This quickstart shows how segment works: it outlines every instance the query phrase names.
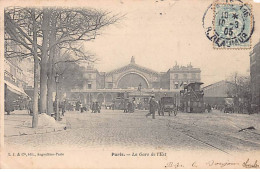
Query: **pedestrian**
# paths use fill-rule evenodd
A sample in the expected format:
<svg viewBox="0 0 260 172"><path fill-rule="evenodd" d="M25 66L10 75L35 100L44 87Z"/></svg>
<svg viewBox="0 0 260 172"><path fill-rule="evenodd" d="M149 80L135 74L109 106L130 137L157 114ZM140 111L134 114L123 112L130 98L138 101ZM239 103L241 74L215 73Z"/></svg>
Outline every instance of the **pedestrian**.
<svg viewBox="0 0 260 172"><path fill-rule="evenodd" d="M136 103L135 96L132 101L132 113L135 111L136 107Z"/></svg>
<svg viewBox="0 0 260 172"><path fill-rule="evenodd" d="M97 101L95 107L96 108L95 113L97 112L100 113L101 107Z"/></svg>
<svg viewBox="0 0 260 172"><path fill-rule="evenodd" d="M76 111L79 111L80 109L80 101L77 101L76 104Z"/></svg>
<svg viewBox="0 0 260 172"><path fill-rule="evenodd" d="M82 114L83 112L83 106L81 102L79 105L79 109Z"/></svg>
<svg viewBox="0 0 260 172"><path fill-rule="evenodd" d="M132 113L132 104L133 103L129 102L127 104L127 111L128 113Z"/></svg>
<svg viewBox="0 0 260 172"><path fill-rule="evenodd" d="M148 116L152 115L152 118L155 119L155 113L157 106L157 104L154 98L154 96L152 96L149 102L149 113L147 114L146 115L147 118Z"/></svg>
<svg viewBox="0 0 260 172"><path fill-rule="evenodd" d="M128 111L128 103L126 98L124 101L124 113L127 113Z"/></svg>
<svg viewBox="0 0 260 172"><path fill-rule="evenodd" d="M95 111L95 102L93 102L91 108L92 112L90 113L94 113Z"/></svg>
<svg viewBox="0 0 260 172"><path fill-rule="evenodd" d="M65 100L61 105L62 112L62 116L64 116L65 112Z"/></svg>
<svg viewBox="0 0 260 172"><path fill-rule="evenodd" d="M28 107L29 113L32 117L33 113L33 102L30 100L28 104Z"/></svg>
<svg viewBox="0 0 260 172"><path fill-rule="evenodd" d="M209 103L207 106L207 110L209 114L211 111L211 107Z"/></svg>

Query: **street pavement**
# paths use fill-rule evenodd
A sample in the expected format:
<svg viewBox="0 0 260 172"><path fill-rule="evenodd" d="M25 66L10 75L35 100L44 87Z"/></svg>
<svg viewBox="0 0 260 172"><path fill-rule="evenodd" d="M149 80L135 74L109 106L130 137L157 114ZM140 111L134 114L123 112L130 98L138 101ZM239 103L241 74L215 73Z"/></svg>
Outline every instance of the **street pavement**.
<svg viewBox="0 0 260 172"><path fill-rule="evenodd" d="M32 116L29 115L28 111L24 110L16 110L12 112L11 111L11 115L5 115L4 118L4 125L5 123L4 132L4 137L10 137L26 135L42 134L46 133L55 132L63 130L66 125L66 120L62 121L56 121L51 117L47 115L39 115L38 118L38 128L32 128Z"/></svg>
<svg viewBox="0 0 260 172"><path fill-rule="evenodd" d="M156 120L150 116L146 118L147 111L136 111L133 113L124 113L118 110L102 110L101 113L79 112L66 112L65 116L67 125L67 130L61 130L61 131L29 135L25 135L5 137L5 144L20 147L24 146L42 148L56 146L69 146L75 148L89 148L107 146L120 146L126 148L135 148L150 147L155 149L186 150L212 150L227 153L231 151L251 151L260 150L260 114L249 115L245 114L225 114L218 111L214 111L210 113L197 114L179 113L175 116L158 116L156 113Z"/></svg>

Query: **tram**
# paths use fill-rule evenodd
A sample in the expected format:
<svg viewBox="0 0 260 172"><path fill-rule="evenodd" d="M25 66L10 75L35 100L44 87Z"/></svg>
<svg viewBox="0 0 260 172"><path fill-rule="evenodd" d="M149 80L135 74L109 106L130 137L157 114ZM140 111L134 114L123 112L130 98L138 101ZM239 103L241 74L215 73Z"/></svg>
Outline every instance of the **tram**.
<svg viewBox="0 0 260 172"><path fill-rule="evenodd" d="M185 86L184 85L184 89L180 91L180 98L181 96L180 103L180 110L184 112L191 113L201 113L205 112L204 100L203 99L204 93L202 89L201 91L201 85L204 83L200 82L192 82Z"/></svg>

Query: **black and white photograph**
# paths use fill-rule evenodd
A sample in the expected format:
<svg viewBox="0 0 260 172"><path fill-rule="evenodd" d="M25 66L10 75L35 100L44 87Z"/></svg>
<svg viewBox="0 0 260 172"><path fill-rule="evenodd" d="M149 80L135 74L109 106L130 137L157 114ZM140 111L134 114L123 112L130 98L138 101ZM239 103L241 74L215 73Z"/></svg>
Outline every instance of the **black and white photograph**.
<svg viewBox="0 0 260 172"><path fill-rule="evenodd" d="M1 149L0 168L45 169L74 169L239 169L260 169L260 13L260 2L249 0L90 0L83 1L77 0L36 1L26 0L14 1L0 0L0 41L1 119Z"/></svg>

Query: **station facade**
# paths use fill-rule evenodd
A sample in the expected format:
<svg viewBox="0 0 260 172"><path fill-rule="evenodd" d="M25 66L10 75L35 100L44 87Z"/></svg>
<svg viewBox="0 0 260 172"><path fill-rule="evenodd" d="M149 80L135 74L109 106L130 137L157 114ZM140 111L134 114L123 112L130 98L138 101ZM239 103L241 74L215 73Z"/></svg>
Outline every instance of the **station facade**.
<svg viewBox="0 0 260 172"><path fill-rule="evenodd" d="M87 67L84 75L85 80L84 81L83 88L76 88L65 94L67 99L76 101L79 100L84 104L88 105L95 101L97 101L102 104L105 105L112 103L116 99L124 97L133 97L138 99L147 98L151 96L155 96L156 100L163 96L175 96L177 105L179 101L180 91L186 85L191 82L200 82L201 78L201 72L200 68L195 68L190 64L186 66L180 66L176 64L166 72L158 72L154 70L141 66L135 63L135 59L133 56L129 64L116 69L109 72L100 72L92 66L90 65Z"/></svg>

